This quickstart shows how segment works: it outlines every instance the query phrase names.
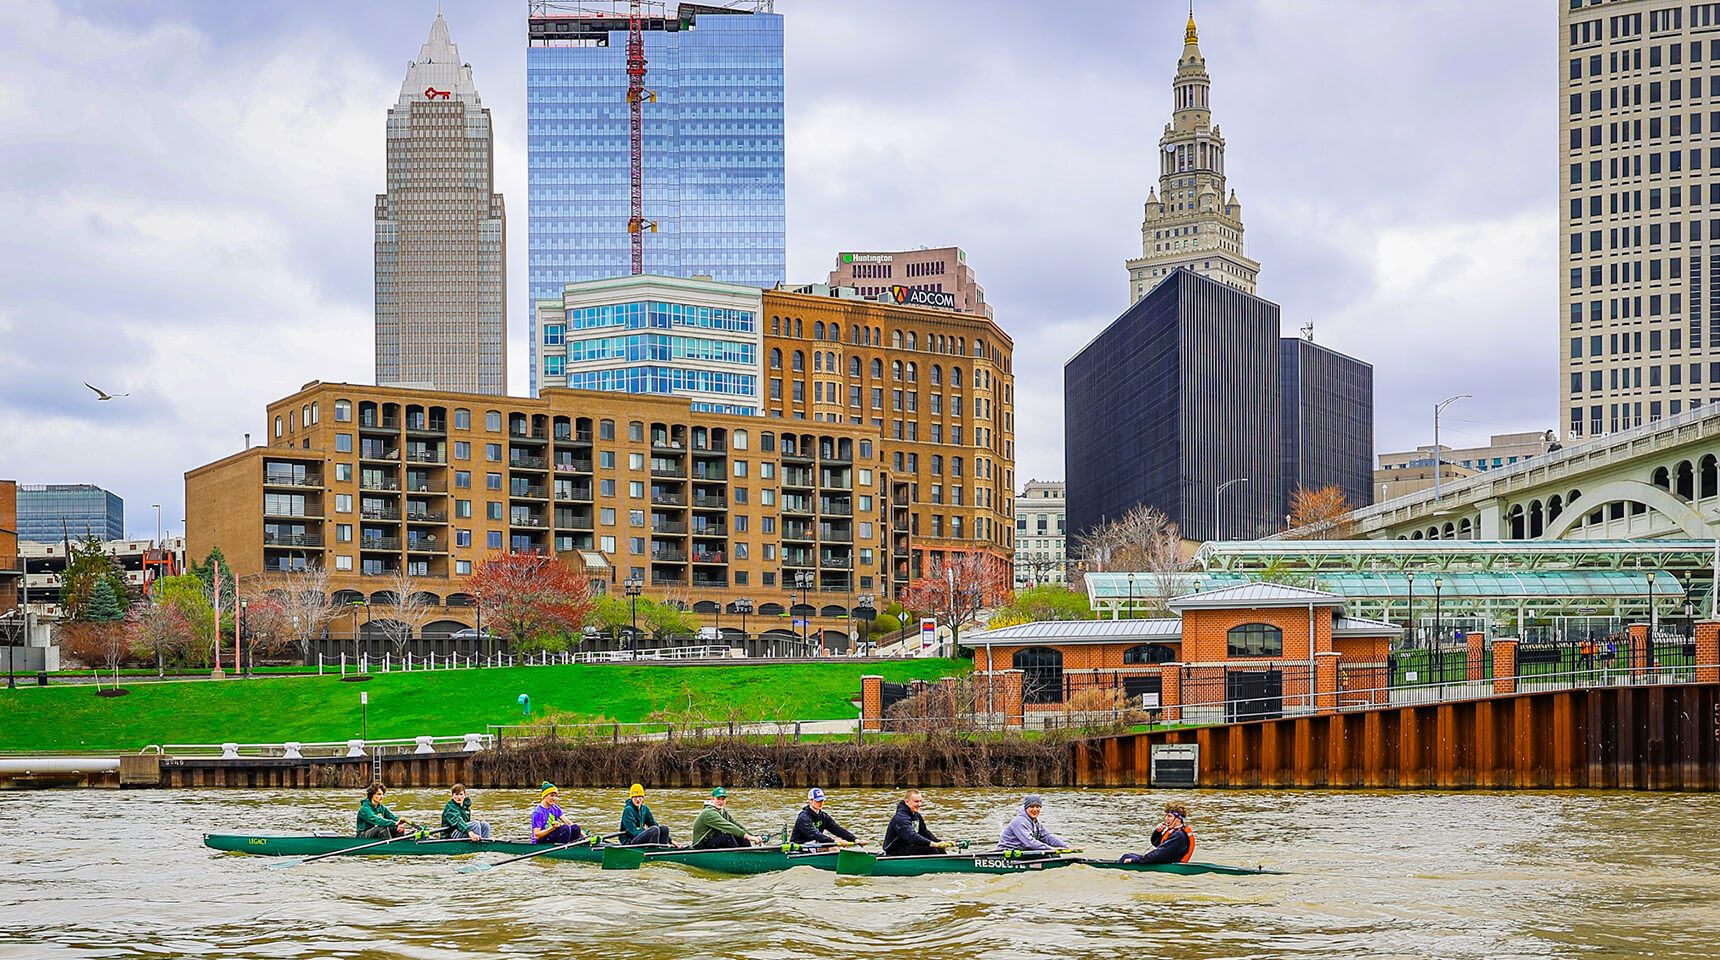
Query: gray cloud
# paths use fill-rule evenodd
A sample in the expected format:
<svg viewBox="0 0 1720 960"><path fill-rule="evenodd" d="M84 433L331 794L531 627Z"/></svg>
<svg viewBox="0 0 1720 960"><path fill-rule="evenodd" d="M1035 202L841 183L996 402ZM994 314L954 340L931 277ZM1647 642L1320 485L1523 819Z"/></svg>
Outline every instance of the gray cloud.
<svg viewBox="0 0 1720 960"><path fill-rule="evenodd" d="M371 374L371 200L383 184L383 116L436 11L434 3L19 2L0 6L0 119L9 133L0 180L0 475L31 482L97 481L127 497L134 531L152 530L152 501L176 528L184 470L236 450L245 431L261 434L264 404L312 379L365 381ZM1377 365L1379 449L1428 442L1427 406L1451 393L1476 393L1472 408L1453 407L1446 425L1457 440L1555 425L1555 213L1552 13L1539 3L1201 0L1197 13L1252 256L1262 261L1261 294L1282 303L1287 331L1314 318L1319 340ZM1061 477L1062 361L1127 306L1122 262L1134 253L1185 16L1182 2L1092 2L1081 10L1023 0L777 1L787 23L790 279L822 278L839 249L960 243L1017 346L1019 477ZM509 203L513 390L525 390L526 227L523 9L515 5L449 0L445 15L497 124L498 183ZM97 405L82 379L134 397Z"/></svg>

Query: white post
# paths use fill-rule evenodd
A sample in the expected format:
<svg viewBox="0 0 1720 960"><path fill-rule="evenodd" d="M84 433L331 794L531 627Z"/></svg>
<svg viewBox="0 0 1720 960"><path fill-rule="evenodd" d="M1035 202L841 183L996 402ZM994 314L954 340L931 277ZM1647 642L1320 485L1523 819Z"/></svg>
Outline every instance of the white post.
<svg viewBox="0 0 1720 960"><path fill-rule="evenodd" d="M343 678L346 674L346 658L343 650L340 656L340 673Z"/></svg>
<svg viewBox="0 0 1720 960"><path fill-rule="evenodd" d="M323 675L324 663L324 657L323 653L319 651L318 656L318 674L319 676Z"/></svg>

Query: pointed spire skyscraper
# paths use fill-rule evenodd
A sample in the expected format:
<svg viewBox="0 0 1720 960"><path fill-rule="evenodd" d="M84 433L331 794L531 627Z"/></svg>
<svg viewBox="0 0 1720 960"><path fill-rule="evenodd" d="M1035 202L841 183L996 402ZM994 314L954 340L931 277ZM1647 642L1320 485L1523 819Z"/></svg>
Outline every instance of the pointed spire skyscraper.
<svg viewBox="0 0 1720 960"><path fill-rule="evenodd" d="M445 21L439 12L416 61L409 64L397 102L387 113L387 193L375 196L375 357L377 382L452 391L502 394L506 392L506 317L505 214L502 196L494 192L492 123L475 88L471 66L462 62Z"/></svg>
<svg viewBox="0 0 1720 960"><path fill-rule="evenodd" d="M1149 191L1142 228L1142 256L1128 261L1130 301L1139 300L1162 279L1180 266L1253 294L1260 264L1245 257L1241 206L1233 190L1226 197L1225 144L1219 128L1211 123L1210 81L1199 45L1197 27L1191 10L1173 84L1173 116L1160 137L1158 155L1160 173L1157 191Z"/></svg>

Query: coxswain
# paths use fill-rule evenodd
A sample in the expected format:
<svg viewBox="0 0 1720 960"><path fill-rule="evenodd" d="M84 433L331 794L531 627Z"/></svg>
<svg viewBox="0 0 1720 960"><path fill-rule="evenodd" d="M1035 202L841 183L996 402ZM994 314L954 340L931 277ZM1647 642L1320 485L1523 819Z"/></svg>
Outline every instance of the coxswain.
<svg viewBox="0 0 1720 960"><path fill-rule="evenodd" d="M442 815L443 836L447 838L456 838L462 835L473 841L488 841L491 836L491 828L488 822L473 819L471 813L471 800L463 784L457 782L451 789L450 798L445 805Z"/></svg>
<svg viewBox="0 0 1720 960"><path fill-rule="evenodd" d="M696 818L692 826L692 840L694 849L711 849L741 847L749 847L761 842L761 838L749 833L744 826L726 810L726 789L720 786L713 789L711 797L705 801L704 807Z"/></svg>
<svg viewBox="0 0 1720 960"><path fill-rule="evenodd" d="M845 846L865 843L835 821L832 815L824 811L826 796L823 790L815 787L808 792L806 805L797 817L790 840L799 844L816 844Z"/></svg>
<svg viewBox="0 0 1720 960"><path fill-rule="evenodd" d="M887 827L883 844L883 856L904 856L933 854L943 852L946 845L930 832L923 817L919 812L924 803L923 794L918 790L909 790L899 804Z"/></svg>
<svg viewBox="0 0 1720 960"><path fill-rule="evenodd" d="M671 843L669 828L657 823L649 807L644 802L645 789L640 783L633 783L629 790L629 795L620 819L619 830L622 844L637 845L651 844L666 845Z"/></svg>
<svg viewBox="0 0 1720 960"><path fill-rule="evenodd" d="M1028 795L1023 799L1022 808L1001 833L998 843L998 848L1008 850L1055 851L1069 848L1069 844L1045 828L1039 819L1044 805L1039 795Z"/></svg>
<svg viewBox="0 0 1720 960"><path fill-rule="evenodd" d="M1118 862L1148 864L1188 862L1192 856L1195 844L1194 832L1187 825L1188 810L1182 803L1171 803L1166 805L1164 819L1154 831L1151 838L1154 848L1146 854L1125 854Z"/></svg>
<svg viewBox="0 0 1720 960"><path fill-rule="evenodd" d="M367 787L365 799L361 803L357 813L355 837L359 839L369 839L380 840L412 833L416 828L411 824L393 815L384 803L387 788L378 780Z"/></svg>
<svg viewBox="0 0 1720 960"><path fill-rule="evenodd" d="M565 844L580 840L584 835L579 825L567 819L558 804L559 793L555 785L546 781L540 786L540 802L533 808L532 827L532 843L537 844Z"/></svg>

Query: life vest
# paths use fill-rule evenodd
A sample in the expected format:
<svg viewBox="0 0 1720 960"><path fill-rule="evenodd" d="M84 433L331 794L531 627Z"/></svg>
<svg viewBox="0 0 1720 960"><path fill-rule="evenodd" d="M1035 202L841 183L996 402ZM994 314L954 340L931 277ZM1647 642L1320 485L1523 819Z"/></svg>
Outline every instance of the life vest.
<svg viewBox="0 0 1720 960"><path fill-rule="evenodd" d="M1187 849L1178 862L1186 863L1190 861L1195 847L1195 835L1191 828L1185 823L1178 828L1184 833L1188 842Z"/></svg>

